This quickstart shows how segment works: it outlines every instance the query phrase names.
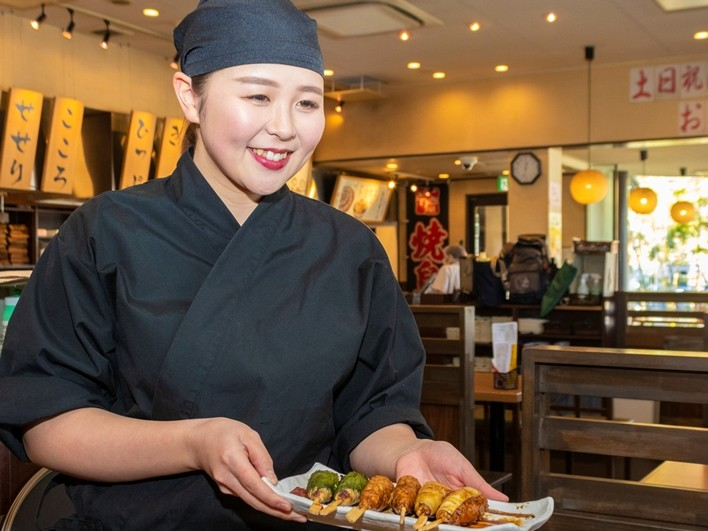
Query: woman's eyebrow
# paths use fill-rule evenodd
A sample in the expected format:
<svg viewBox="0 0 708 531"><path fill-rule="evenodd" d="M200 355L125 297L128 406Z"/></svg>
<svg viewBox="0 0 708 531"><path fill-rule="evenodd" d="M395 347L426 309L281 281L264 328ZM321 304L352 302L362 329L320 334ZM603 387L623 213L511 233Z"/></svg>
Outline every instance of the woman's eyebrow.
<svg viewBox="0 0 708 531"><path fill-rule="evenodd" d="M244 85L245 84L259 85L277 88L281 86L278 82L271 79L255 76L243 77L237 78L234 80ZM320 96L323 96L323 90L321 87L314 85L305 85L298 87L298 91L313 93Z"/></svg>

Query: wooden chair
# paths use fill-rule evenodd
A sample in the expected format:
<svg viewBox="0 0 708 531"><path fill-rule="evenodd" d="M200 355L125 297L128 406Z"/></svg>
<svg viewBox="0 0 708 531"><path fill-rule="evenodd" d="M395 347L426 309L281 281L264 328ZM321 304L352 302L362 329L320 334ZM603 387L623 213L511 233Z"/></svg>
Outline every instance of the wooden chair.
<svg viewBox="0 0 708 531"><path fill-rule="evenodd" d="M699 530L708 527L708 490L695 488L695 483L663 485L647 482L554 472L551 468L551 453L557 451L646 460L691 463L704 467L708 464L708 428L590 418L559 417L550 409L550 396L554 393L580 394L586 396L708 404L708 353L580 347L543 346L525 349L523 364L524 392L523 404L522 499L532 499L551 496L555 499L555 514L544 528L550 531L571 529L578 531L602 529L623 530Z"/></svg>
<svg viewBox="0 0 708 531"><path fill-rule="evenodd" d="M438 439L446 440L456 446L473 463L475 455L474 446L474 320L475 310L473 306L448 305L411 305L412 310L419 328L426 352L426 363L422 393L421 410Z"/></svg>

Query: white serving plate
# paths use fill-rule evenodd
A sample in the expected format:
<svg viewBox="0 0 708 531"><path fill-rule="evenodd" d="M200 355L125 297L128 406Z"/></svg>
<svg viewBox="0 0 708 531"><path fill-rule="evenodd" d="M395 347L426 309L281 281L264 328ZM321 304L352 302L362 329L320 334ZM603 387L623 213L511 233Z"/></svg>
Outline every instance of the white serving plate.
<svg viewBox="0 0 708 531"><path fill-rule="evenodd" d="M372 531L399 530L405 529L412 530L416 519L413 517L406 517L404 528L400 527L400 516L391 512L366 511L362 517L353 525L344 517L353 507L338 507L337 511L325 516L309 514L308 510L312 503L309 499L290 493L297 487L305 488L309 477L316 470L333 470L328 467L319 463L315 463L308 472L279 480L278 484L274 486L264 479L276 492L291 502L295 512L304 514L313 521L343 528ZM495 531L532 531L538 529L549 519L553 512L554 502L550 496L539 500L515 503L506 503L489 500L489 508L510 513L533 514L533 518L528 519L520 526L507 522L483 528ZM443 524L438 527L439 531L457 531L471 529L465 527Z"/></svg>

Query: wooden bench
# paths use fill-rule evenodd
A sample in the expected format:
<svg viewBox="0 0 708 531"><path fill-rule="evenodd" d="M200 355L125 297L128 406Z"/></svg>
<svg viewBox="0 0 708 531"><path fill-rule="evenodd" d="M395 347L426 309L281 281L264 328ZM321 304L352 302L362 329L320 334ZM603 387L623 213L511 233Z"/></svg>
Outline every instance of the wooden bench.
<svg viewBox="0 0 708 531"><path fill-rule="evenodd" d="M524 395L523 404L522 499L535 499L550 495L555 501L554 515L543 529L551 531L572 529L578 531L602 529L625 530L647 529L695 530L708 528L708 491L691 486L658 484L654 482L556 472L551 467L551 452L566 452L652 461L680 462L703 467L708 464L708 428L654 423L611 420L600 418L578 418L557 416L550 407L553 393L579 394L586 396L708 404L708 353L692 352L574 347L545 346L526 348L523 361Z"/></svg>
<svg viewBox="0 0 708 531"><path fill-rule="evenodd" d="M411 305L412 310L419 328L426 353L426 362L422 392L421 411L438 439L448 441L457 447L470 461L474 462L474 348L474 307L455 305Z"/></svg>

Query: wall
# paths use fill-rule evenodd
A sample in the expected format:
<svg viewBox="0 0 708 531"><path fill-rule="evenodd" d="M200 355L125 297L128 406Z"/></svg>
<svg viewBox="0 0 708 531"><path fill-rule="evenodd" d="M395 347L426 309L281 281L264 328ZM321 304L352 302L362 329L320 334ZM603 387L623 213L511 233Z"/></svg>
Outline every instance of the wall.
<svg viewBox="0 0 708 531"><path fill-rule="evenodd" d="M324 137L315 154L315 162L352 158L384 157L417 154L580 145L587 144L587 66L583 64L576 69L522 77L509 76L464 83L444 82L399 92L384 85L385 98L351 103L347 106L346 117L328 122ZM604 66L600 63L592 66L592 142L605 142L644 139L672 138L677 136L678 100L660 100L649 103L629 103L629 71L642 64ZM707 60L703 58L676 58L673 62Z"/></svg>
<svg viewBox="0 0 708 531"><path fill-rule="evenodd" d="M31 30L27 20L3 11L0 15L0 89L6 90L12 87L25 88L39 91L46 97L62 96L74 98L83 102L85 107L106 111L128 113L132 110L150 111L159 117L170 116L182 116L171 86L172 71L169 67L167 58L142 52L125 45L111 45L108 50L102 50L97 44L97 37L75 34L72 40L63 39L58 28L45 25L38 31Z"/></svg>

